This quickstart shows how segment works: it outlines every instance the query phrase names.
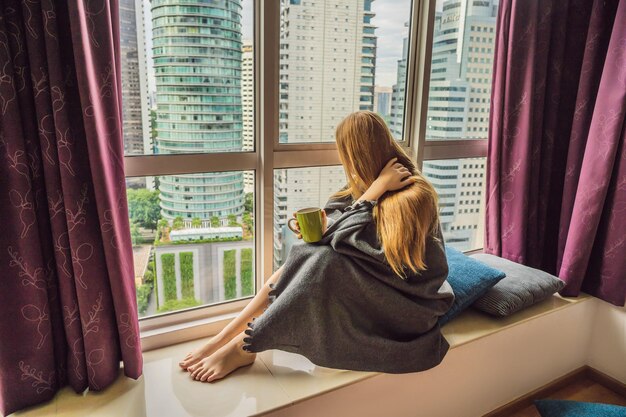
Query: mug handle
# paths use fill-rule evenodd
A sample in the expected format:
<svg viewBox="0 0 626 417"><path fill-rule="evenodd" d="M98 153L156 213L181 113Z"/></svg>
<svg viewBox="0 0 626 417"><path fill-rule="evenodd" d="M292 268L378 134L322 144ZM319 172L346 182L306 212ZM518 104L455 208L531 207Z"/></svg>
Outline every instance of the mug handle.
<svg viewBox="0 0 626 417"><path fill-rule="evenodd" d="M302 233L290 225L292 221L297 221L297 219L296 218L292 218L288 220L287 225L289 229L293 231L293 232L297 234Z"/></svg>

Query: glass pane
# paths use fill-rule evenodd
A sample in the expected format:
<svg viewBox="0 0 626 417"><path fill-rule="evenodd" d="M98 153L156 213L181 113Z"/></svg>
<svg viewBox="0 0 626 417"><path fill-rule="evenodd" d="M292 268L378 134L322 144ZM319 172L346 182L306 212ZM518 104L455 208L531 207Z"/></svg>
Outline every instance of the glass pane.
<svg viewBox="0 0 626 417"><path fill-rule="evenodd" d="M253 0L221 0L208 2L199 0L154 0L150 1L120 0L122 85L125 155L224 152L233 152L253 149Z"/></svg>
<svg viewBox="0 0 626 417"><path fill-rule="evenodd" d="M498 8L498 0L437 0L432 55L430 86L428 105L426 140L446 140L466 138L486 139L488 134L492 71L495 42L496 19Z"/></svg>
<svg viewBox="0 0 626 417"><path fill-rule="evenodd" d="M444 237L446 244L459 250L464 251L483 248L484 226L484 206L486 158L474 158L423 161L423 173L433 184L438 194L440 209L440 218Z"/></svg>
<svg viewBox="0 0 626 417"><path fill-rule="evenodd" d="M133 247L139 316L143 317L255 295L254 250L254 209L253 205L254 175L252 171L233 171L183 175L127 178L127 192Z"/></svg>
<svg viewBox="0 0 626 417"><path fill-rule="evenodd" d="M349 113L359 110L371 110L379 112L388 122L400 140L402 131L408 45L409 19L411 8L411 0L281 0L279 143L335 142L334 131L339 121Z"/></svg>
<svg viewBox="0 0 626 417"><path fill-rule="evenodd" d="M297 239L291 230L287 228L287 221L292 217L294 212L300 209L310 207L318 207L323 208L331 195L345 186L347 182L344 171L342 166L332 166L328 167L315 167L274 170L274 270L278 269L282 263L291 246Z"/></svg>

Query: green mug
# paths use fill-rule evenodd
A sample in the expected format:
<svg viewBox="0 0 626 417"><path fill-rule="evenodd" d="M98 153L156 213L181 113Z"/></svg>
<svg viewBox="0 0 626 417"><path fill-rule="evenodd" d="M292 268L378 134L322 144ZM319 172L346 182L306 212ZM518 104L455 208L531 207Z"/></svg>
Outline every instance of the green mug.
<svg viewBox="0 0 626 417"><path fill-rule="evenodd" d="M287 226L295 233L300 233L304 241L308 243L312 243L320 241L323 233L322 216L320 208L311 207L302 209L296 212L296 217L291 219L287 222ZM291 222L297 220L300 231L299 231L293 227Z"/></svg>

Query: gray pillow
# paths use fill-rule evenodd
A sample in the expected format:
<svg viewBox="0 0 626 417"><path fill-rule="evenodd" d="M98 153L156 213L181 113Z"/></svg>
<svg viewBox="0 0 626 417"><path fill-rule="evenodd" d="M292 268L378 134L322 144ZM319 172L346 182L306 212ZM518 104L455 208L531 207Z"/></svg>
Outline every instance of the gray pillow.
<svg viewBox="0 0 626 417"><path fill-rule="evenodd" d="M565 284L562 280L543 271L519 264L503 258L489 254L478 253L469 256L491 267L503 271L507 276L491 288L472 305L476 308L491 315L500 316L507 316L541 301L551 296L562 289Z"/></svg>

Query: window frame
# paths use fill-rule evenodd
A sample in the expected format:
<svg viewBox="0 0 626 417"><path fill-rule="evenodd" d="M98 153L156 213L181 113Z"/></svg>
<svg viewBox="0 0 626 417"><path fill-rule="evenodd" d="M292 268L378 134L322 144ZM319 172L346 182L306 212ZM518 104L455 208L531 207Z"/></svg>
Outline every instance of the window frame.
<svg viewBox="0 0 626 417"><path fill-rule="evenodd" d="M254 151L194 154L158 155L130 155L124 157L126 176L132 177L226 171L255 171L254 195L255 241L255 294L272 272L273 263L274 169L341 165L335 143L279 144L279 106L280 0L253 1L254 123ZM423 160L487 157L487 139L470 139L426 141L426 129L433 35L436 0L412 0L410 22L405 93L403 138L398 142L417 164L421 170ZM246 306L252 297L142 318L139 320L143 351L149 350L217 333Z"/></svg>

